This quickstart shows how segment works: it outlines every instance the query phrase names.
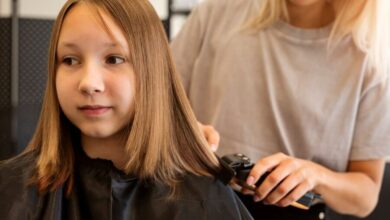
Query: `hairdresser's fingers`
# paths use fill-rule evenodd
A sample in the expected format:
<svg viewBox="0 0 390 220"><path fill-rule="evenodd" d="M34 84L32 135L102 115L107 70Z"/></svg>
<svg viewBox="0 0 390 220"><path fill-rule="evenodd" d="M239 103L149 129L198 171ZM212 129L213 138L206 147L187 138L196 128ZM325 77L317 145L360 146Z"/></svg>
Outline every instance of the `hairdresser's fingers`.
<svg viewBox="0 0 390 220"><path fill-rule="evenodd" d="M288 156L282 153L277 153L259 160L258 160L254 166L251 170L246 181L247 185L254 185L260 178L263 175L268 171L270 171L277 167L281 162L282 161L288 157Z"/></svg>
<svg viewBox="0 0 390 220"><path fill-rule="evenodd" d="M272 172L266 177L264 181L256 190L257 200L261 200L265 198L265 197L270 198L269 195L273 199L269 199L269 202L273 204L277 202L280 198L280 194L286 195L285 194L287 190L286 184L283 184L287 177L288 177L297 169L301 166L300 162L294 158L286 156L288 157L281 157L281 160L279 161L277 166L273 168ZM302 181L303 177L299 178L298 182ZM284 187L279 188L281 184ZM294 182L294 185L298 184Z"/></svg>
<svg viewBox="0 0 390 220"><path fill-rule="evenodd" d="M205 128L205 133L206 139L208 142L213 152L217 151L219 144L220 140L220 136L218 132L212 126L206 125Z"/></svg>
<svg viewBox="0 0 390 220"><path fill-rule="evenodd" d="M300 184L289 193L289 194L279 201L278 201L277 205L281 207L285 207L290 205L300 199L306 193L312 188L311 184L307 181L305 181Z"/></svg>
<svg viewBox="0 0 390 220"><path fill-rule="evenodd" d="M287 177L276 187L272 190L264 200L264 202L268 203L269 204L279 204L279 202L281 202L280 204L286 206L295 201L290 200L293 198L288 195L304 181L304 177L301 172L296 172L292 173ZM280 201L283 200L283 202Z"/></svg>
<svg viewBox="0 0 390 220"><path fill-rule="evenodd" d="M206 139L210 147L213 152L217 151L219 144L220 140L220 136L213 126L209 125L204 125L199 122L198 123L198 124Z"/></svg>

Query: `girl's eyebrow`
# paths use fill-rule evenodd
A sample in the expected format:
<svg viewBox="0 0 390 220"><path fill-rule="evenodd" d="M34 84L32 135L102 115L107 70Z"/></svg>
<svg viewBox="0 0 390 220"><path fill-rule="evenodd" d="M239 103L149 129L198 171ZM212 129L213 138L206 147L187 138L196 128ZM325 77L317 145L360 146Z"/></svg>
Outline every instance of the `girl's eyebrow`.
<svg viewBox="0 0 390 220"><path fill-rule="evenodd" d="M59 46L71 48L78 48L78 46L76 44L67 42L63 42L59 43Z"/></svg>
<svg viewBox="0 0 390 220"><path fill-rule="evenodd" d="M122 46L124 45L122 45L117 43L107 42L109 43L104 43L100 46L102 47L111 48L126 48ZM60 42L59 45L60 46L71 48L76 48L76 49L80 47L77 44L69 42Z"/></svg>

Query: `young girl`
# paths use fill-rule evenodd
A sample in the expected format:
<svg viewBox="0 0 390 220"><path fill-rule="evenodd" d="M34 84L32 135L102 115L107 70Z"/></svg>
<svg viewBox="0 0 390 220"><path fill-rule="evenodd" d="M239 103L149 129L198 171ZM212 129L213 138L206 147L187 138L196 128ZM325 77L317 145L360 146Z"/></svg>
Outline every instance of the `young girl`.
<svg viewBox="0 0 390 220"><path fill-rule="evenodd" d="M242 153L258 161L247 180L247 184L254 184L265 171L273 171L256 190L253 196L243 198L255 218L280 219L316 219L320 216L324 217L324 204L340 213L358 216L366 216L373 210L377 202L382 180L384 165L383 158L390 154L390 134L389 40L389 21L390 2L384 0L211 0L202 3L195 9L180 33L172 43L174 57L196 116L203 123L213 125L220 132L221 140L218 154ZM322 195L323 202L308 211L301 211L288 206L310 189Z"/></svg>
<svg viewBox="0 0 390 220"><path fill-rule="evenodd" d="M229 187L213 177L220 172L218 160L208 148L207 144L198 130L197 124L180 83L171 59L169 48L160 20L147 0L70 0L63 7L54 25L49 54L49 76L38 127L26 151L20 156L0 163L0 219L251 219L249 214Z"/></svg>

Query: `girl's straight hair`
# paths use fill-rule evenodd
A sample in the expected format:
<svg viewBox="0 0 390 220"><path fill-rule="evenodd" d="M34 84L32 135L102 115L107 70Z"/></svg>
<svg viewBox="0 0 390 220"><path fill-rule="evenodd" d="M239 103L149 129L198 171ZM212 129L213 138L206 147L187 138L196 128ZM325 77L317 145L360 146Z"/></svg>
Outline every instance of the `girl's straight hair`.
<svg viewBox="0 0 390 220"><path fill-rule="evenodd" d="M127 173L131 173L142 179L155 181L166 184L174 191L180 176L185 173L210 176L216 174L219 170L218 161L207 145L206 141L201 133L175 68L166 35L159 18L148 0L69 0L63 7L58 16L53 27L49 51L48 79L41 112L36 130L26 152L36 150L39 154L34 181L38 186L40 191L54 190L62 184L67 183L68 194L72 190L74 166L74 147L75 133L79 133L78 129L74 127L64 115L59 105L55 83L57 64L56 51L62 24L68 11L78 4L86 4L95 13L96 17L110 35L114 37L102 18L102 13L109 14L121 29L129 44L130 60L136 75L135 110L133 120L127 127L127 132L125 148L129 158L125 169Z"/></svg>

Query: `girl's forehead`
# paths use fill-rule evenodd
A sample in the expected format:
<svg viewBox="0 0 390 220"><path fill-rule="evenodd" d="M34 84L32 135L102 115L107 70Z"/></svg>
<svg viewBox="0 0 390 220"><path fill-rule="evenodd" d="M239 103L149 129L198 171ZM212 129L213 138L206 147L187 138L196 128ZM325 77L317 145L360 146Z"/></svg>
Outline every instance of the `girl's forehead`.
<svg viewBox="0 0 390 220"><path fill-rule="evenodd" d="M94 27L97 26L103 26L110 27L111 30L112 25L116 26L114 21L113 20L112 16L108 15L106 11L101 9L99 7L89 3L89 4L83 2L79 2L71 7L67 12L64 18L64 20L62 26L64 26L68 23L91 23Z"/></svg>
<svg viewBox="0 0 390 220"><path fill-rule="evenodd" d="M103 10L94 5L83 3L78 3L71 8L70 8L66 15L62 24L60 33L59 38L59 44L64 41L67 42L71 42L84 40L84 41L88 42L88 39L95 41L106 41L105 44L119 44L122 48L127 48L128 44L126 38L123 33L122 29L116 24L113 17Z"/></svg>

